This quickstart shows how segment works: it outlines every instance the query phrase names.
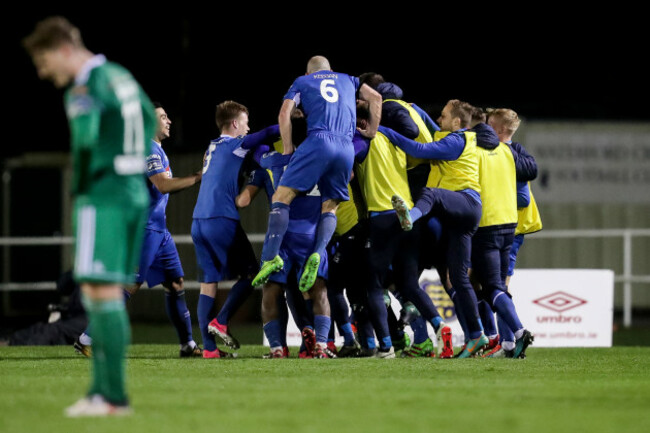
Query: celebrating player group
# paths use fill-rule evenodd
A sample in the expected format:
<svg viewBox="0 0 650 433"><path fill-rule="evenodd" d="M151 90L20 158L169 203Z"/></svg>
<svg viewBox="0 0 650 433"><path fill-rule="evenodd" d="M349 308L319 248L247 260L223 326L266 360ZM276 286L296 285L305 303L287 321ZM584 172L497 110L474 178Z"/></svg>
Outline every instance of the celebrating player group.
<svg viewBox="0 0 650 433"><path fill-rule="evenodd" d="M123 362L130 329L123 304L143 283L164 285L166 311L178 334L181 357L233 358L240 344L231 332L230 320L256 287L261 287L263 329L271 348L266 358L289 358L286 336L289 310L302 334L299 358L373 357L387 359L397 357L466 358L470 357L523 358L534 337L520 320L507 287L524 235L541 229L541 221L529 184L537 175L536 160L511 138L521 123L515 111L505 108L483 110L458 99L448 100L436 122L423 109L404 100L401 88L373 72L356 77L333 71L327 58L314 55L284 96L276 124L249 134L249 111L244 105L228 100L216 105L216 122L221 135L210 142L203 157L203 170L186 177L174 177L162 145L173 125L161 104L151 102L127 70L85 49L78 30L64 18L56 17L42 21L23 43L42 78L66 89L66 109L72 132L76 241L75 278L82 286L90 323L74 345L80 353L93 358L93 382L87 396L66 410L69 416L124 414L130 410L123 385ZM184 297L183 269L164 216L169 194L200 184L191 229L200 275L200 294L196 311L203 348L193 339L191 315ZM451 330L418 280L421 272L434 267L453 304L466 341L455 354ZM248 206L261 190L266 194L270 209L262 253L259 262L239 221L239 209ZM235 281L216 317L212 315L219 282ZM398 318L389 304L395 297L403 309ZM341 348L334 344L335 329L344 338ZM413 330L413 339L404 330L407 325Z"/></svg>

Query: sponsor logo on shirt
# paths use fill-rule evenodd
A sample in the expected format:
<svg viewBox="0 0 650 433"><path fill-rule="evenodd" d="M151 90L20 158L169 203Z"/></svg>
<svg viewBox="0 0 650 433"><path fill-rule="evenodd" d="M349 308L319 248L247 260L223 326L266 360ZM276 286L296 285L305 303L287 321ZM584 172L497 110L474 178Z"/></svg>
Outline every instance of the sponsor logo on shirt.
<svg viewBox="0 0 650 433"><path fill-rule="evenodd" d="M69 102L66 108L66 111L68 118L74 118L87 113L90 112L94 104L92 97L86 94L79 94L71 97Z"/></svg>
<svg viewBox="0 0 650 433"><path fill-rule="evenodd" d="M151 154L153 155L148 156L146 160L147 167L147 171L151 172L152 171L156 171L165 169L164 168L163 163L160 156L156 154Z"/></svg>

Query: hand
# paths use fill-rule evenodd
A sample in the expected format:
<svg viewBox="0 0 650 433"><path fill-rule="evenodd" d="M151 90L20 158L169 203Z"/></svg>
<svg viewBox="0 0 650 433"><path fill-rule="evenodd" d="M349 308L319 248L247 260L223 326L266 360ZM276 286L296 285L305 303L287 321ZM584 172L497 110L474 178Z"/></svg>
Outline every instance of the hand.
<svg viewBox="0 0 650 433"><path fill-rule="evenodd" d="M372 132L367 129L362 129L358 127L357 128L357 129L361 134L363 136L370 139L374 139L376 135L376 131Z"/></svg>
<svg viewBox="0 0 650 433"><path fill-rule="evenodd" d="M195 183L197 183L201 182L202 178L202 174L203 174L202 170L200 170L194 173L195 179Z"/></svg>

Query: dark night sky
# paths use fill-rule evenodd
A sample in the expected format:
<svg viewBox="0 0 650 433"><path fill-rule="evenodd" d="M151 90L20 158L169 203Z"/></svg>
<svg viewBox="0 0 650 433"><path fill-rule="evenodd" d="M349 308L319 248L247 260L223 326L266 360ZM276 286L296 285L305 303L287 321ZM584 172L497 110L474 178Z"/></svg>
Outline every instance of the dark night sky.
<svg viewBox="0 0 650 433"><path fill-rule="evenodd" d="M215 104L229 98L249 106L253 130L276 121L282 97L295 77L303 73L308 58L316 53L328 56L334 70L356 75L373 70L403 88L406 99L426 108L435 120L447 99L459 98L479 106L511 107L528 119L606 119L621 120L650 118L650 113L637 93L643 89L640 68L626 66L632 48L596 28L577 28L573 22L576 17L560 16L534 24L504 27L495 26L493 17L479 14L473 19L409 19L388 12L374 21L357 12L329 27L328 18L336 15L323 14L323 19L300 25L301 10L274 20L258 9L254 25L246 6L202 13L163 10L146 16L142 13L127 16L113 12L94 13L56 9L17 13L2 30L8 54L5 83L5 124L10 136L2 150L6 157L29 151L68 150L68 132L62 105L62 92L37 79L33 66L20 45L20 39L29 33L37 20L56 13L66 16L81 29L87 48L129 68L152 99L162 101L173 121L171 138L165 144L170 152L201 151L216 133L213 117ZM387 18L394 18L394 25L385 23Z"/></svg>

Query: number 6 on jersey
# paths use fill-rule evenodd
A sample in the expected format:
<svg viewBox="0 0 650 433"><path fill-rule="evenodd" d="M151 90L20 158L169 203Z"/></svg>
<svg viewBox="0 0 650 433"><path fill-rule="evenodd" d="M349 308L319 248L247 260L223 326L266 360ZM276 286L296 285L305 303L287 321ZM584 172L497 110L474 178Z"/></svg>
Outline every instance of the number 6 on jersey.
<svg viewBox="0 0 650 433"><path fill-rule="evenodd" d="M323 98L328 102L333 103L337 102L339 98L339 94L336 88L334 87L335 81L331 79L326 79L321 82L320 87L320 91Z"/></svg>

